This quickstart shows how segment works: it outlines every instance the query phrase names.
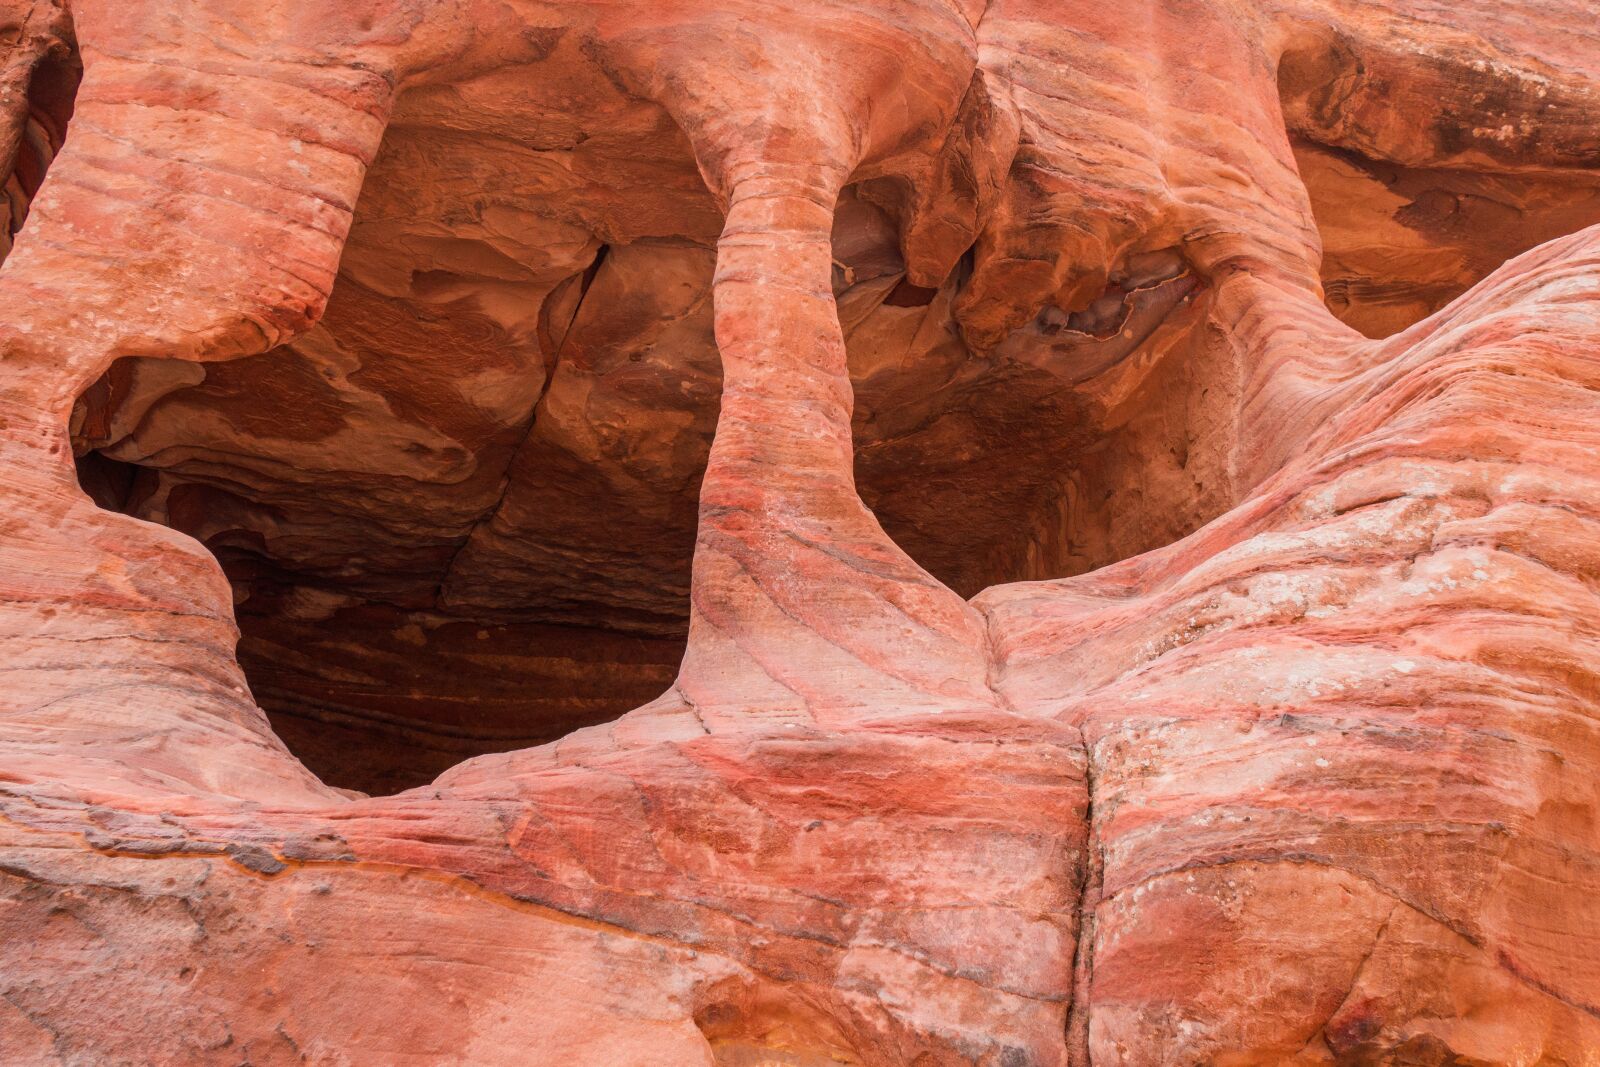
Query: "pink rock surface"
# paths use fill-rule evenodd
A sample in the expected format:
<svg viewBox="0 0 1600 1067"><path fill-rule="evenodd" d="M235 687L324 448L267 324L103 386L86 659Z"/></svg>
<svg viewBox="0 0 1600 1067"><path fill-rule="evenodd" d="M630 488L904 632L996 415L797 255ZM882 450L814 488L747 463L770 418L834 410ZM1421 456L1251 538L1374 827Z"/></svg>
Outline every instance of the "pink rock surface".
<svg viewBox="0 0 1600 1067"><path fill-rule="evenodd" d="M0 1063L1243 1065L1253 1064L1600 1064L1600 450L1600 34L1586 0L1205 0L1128 5L955 0L607 4L368 0L343 4L18 0L0 6L0 136L12 237L0 290Z"/></svg>

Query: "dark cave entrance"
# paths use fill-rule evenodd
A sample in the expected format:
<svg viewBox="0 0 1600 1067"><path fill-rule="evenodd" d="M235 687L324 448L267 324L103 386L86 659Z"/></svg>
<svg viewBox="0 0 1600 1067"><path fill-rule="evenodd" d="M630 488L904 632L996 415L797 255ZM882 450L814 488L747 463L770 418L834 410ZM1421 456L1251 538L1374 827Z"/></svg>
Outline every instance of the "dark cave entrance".
<svg viewBox="0 0 1600 1067"><path fill-rule="evenodd" d="M672 684L682 652L686 622L669 609L685 591L667 588L646 611L608 610L584 599L584 576L567 573L569 598L550 595L562 575L523 583L535 561L486 556L504 572L478 583L501 584L499 598L472 593L453 602L452 589L469 587L479 577L462 571L465 544L487 516L462 522L448 499L408 503L394 485L350 471L292 472L272 453L274 438L252 438L250 423L227 408L237 383L293 378L294 351L283 349L234 363L200 365L153 359L120 360L79 402L72 425L80 484L98 506L169 526L196 538L212 552L233 588L240 639L237 657L278 738L328 784L375 795L421 786L466 758L545 743L648 702ZM688 563L693 531L681 525L664 550ZM600 495L604 488L575 475L556 486L560 493ZM270 389L245 390L249 403L271 404ZM441 499L466 490L441 484L427 493ZM496 498L480 490L466 512ZM437 523L441 515L454 516L456 536ZM605 559L586 580L605 583ZM263 416L310 424L280 412Z"/></svg>

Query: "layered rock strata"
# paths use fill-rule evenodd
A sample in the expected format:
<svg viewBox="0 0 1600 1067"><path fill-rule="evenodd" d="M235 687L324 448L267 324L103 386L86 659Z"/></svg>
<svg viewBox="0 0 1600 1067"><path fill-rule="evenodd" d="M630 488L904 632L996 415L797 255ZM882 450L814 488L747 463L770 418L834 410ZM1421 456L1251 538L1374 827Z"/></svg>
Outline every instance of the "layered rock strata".
<svg viewBox="0 0 1600 1067"><path fill-rule="evenodd" d="M1210 0L1123 5L927 0L618 5L369 0L337 5L12 0L0 94L14 242L0 276L0 842L0 1059L30 1063L1237 1064L1600 1063L1600 734L1595 713L1600 300L1600 40L1585 2Z"/></svg>

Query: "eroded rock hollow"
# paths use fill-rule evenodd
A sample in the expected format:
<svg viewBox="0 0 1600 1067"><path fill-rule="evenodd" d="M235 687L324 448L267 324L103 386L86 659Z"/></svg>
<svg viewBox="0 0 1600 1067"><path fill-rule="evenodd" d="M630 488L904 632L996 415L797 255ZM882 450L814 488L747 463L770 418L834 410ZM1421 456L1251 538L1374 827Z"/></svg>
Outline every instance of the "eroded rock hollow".
<svg viewBox="0 0 1600 1067"><path fill-rule="evenodd" d="M1591 0L650 0L0 0L0 159L7 209L0 305L0 1064L1045 1066L1600 1064L1600 25Z"/></svg>

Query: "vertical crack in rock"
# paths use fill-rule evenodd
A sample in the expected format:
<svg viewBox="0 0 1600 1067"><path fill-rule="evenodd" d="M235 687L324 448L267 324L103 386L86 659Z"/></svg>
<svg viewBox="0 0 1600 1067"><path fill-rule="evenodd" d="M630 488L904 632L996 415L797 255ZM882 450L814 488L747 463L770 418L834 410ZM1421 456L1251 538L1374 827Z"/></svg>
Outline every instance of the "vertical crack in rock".
<svg viewBox="0 0 1600 1067"><path fill-rule="evenodd" d="M590 264L573 280L578 288L577 297L557 340L550 349L543 363L543 379L537 396L530 407L527 424L512 455L513 465L517 455L527 448L535 432L540 412L553 386L566 346L583 311L595 278L609 254L609 246L601 245ZM471 526L443 568L434 598L435 606L442 604L454 571L477 531L495 520L504 506L513 481L512 466L508 464L498 492L489 507ZM555 299L552 293L546 303Z"/></svg>
<svg viewBox="0 0 1600 1067"><path fill-rule="evenodd" d="M1093 1060L1090 1032L1093 989L1094 947L1097 911L1102 890L1104 862L1096 816L1096 757L1084 726L1077 728L1084 756L1085 796L1084 821L1086 832L1081 879L1075 910L1077 918L1077 939L1073 950L1071 972L1072 983L1065 1032L1068 1065L1075 1067L1091 1067Z"/></svg>
<svg viewBox="0 0 1600 1067"><path fill-rule="evenodd" d="M1327 1052L1336 1056L1346 1050L1335 1048L1328 1034L1328 1028L1350 1002L1354 996L1370 963L1383 941L1397 912L1409 905L1397 900L1378 925L1369 948L1357 963L1350 981L1348 991L1318 1028L1316 1032L1308 1042L1304 1051L1310 1052L1317 1043L1323 1045Z"/></svg>

